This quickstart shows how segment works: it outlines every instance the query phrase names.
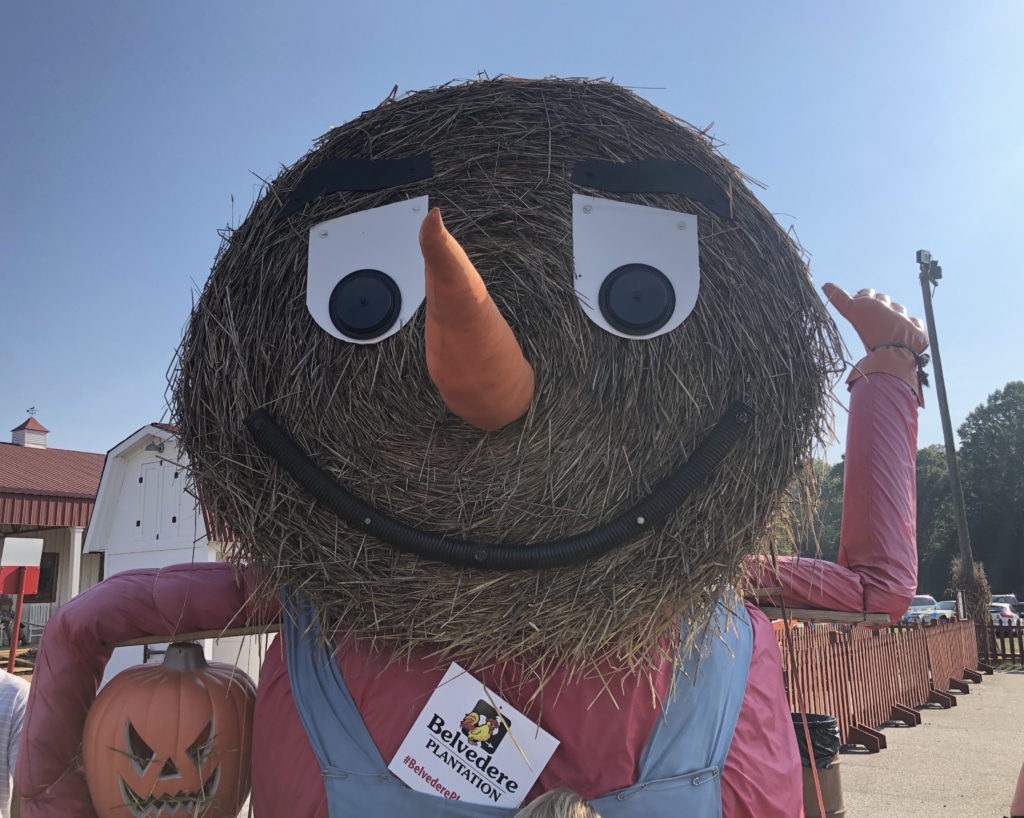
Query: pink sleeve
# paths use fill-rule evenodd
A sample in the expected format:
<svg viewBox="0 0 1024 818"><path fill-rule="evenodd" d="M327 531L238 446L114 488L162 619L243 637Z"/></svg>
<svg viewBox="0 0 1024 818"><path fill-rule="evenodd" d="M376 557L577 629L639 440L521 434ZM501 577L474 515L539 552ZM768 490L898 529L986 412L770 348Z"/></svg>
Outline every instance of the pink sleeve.
<svg viewBox="0 0 1024 818"><path fill-rule="evenodd" d="M781 658L777 638L765 614L748 604L754 635L753 652L742 706L721 778L723 818L796 818L803 815L801 766L781 670Z"/></svg>
<svg viewBox="0 0 1024 818"><path fill-rule="evenodd" d="M287 667L283 635L278 635L268 648L261 669L254 716L252 748L252 803L255 815L297 818L329 818L324 780L320 765L301 720L293 697ZM415 706L419 709L426 697L418 704L388 695L380 698L387 698L394 707ZM371 661L369 657L365 660L368 666ZM385 683L382 688L390 690Z"/></svg>
<svg viewBox="0 0 1024 818"><path fill-rule="evenodd" d="M763 559L752 563L752 573L759 587L782 586L782 597L788 606L846 611L888 613L894 622L904 614L917 586L916 519L916 479L917 404L914 392L899 378L878 372L852 383L844 476L843 516L838 564L804 558L781 558L777 578ZM776 604L781 600L774 596L761 600Z"/></svg>
<svg viewBox="0 0 1024 818"><path fill-rule="evenodd" d="M129 571L112 576L60 608L48 621L35 667L19 752L14 786L21 798L21 814L27 818L95 818L78 757L85 718L115 643L134 638L240 626L264 619L274 612L261 608L259 615L254 613L247 578L230 565L208 563Z"/></svg>
<svg viewBox="0 0 1024 818"><path fill-rule="evenodd" d="M859 574L863 585L865 611L886 612L896 621L904 614L917 588L916 514L917 395L900 379L885 373L859 379L853 384L847 440L842 528L838 563Z"/></svg>

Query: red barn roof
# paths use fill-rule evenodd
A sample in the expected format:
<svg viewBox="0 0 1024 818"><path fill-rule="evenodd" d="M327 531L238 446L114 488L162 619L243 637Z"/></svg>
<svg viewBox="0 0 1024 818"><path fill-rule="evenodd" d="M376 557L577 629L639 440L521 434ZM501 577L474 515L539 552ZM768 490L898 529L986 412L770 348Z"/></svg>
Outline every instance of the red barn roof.
<svg viewBox="0 0 1024 818"><path fill-rule="evenodd" d="M0 443L0 524L46 527L86 527L91 517L105 457L103 454L59 449L43 449ZM32 422L45 431L32 417L21 428L33 429Z"/></svg>
<svg viewBox="0 0 1024 818"><path fill-rule="evenodd" d="M37 421L34 417L30 416L27 420L18 426L11 430L13 432L25 430L47 433L50 431Z"/></svg>

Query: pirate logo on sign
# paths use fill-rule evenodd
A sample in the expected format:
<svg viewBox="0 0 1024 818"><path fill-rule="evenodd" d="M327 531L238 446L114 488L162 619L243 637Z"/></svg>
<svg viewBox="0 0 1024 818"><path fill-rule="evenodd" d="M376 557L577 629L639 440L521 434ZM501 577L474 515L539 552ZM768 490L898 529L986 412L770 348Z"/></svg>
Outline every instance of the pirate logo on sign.
<svg viewBox="0 0 1024 818"><path fill-rule="evenodd" d="M499 746L510 726L510 720L503 715L499 716L498 712L491 706L482 700L478 700L472 711L468 712L461 720L461 730L472 745L480 745L486 752L493 754Z"/></svg>

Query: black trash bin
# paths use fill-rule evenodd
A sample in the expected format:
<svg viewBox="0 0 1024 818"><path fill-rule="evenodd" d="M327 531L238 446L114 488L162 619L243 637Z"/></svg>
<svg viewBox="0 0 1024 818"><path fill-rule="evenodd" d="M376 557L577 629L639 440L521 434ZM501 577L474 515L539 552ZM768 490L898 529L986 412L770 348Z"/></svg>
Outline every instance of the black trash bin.
<svg viewBox="0 0 1024 818"><path fill-rule="evenodd" d="M806 714L807 725L810 736L815 764L818 769L827 769L839 751L841 741L836 718L828 715ZM805 768L811 766L811 754L808 750L802 714L793 713L792 717L802 764Z"/></svg>
<svg viewBox="0 0 1024 818"><path fill-rule="evenodd" d="M819 783L826 818L842 818L846 813L839 770L840 762L838 753L841 741L836 718L828 715L807 714L807 726L812 747L809 752L802 717L799 713L792 715L803 771L803 797L806 818L817 818L821 816L811 768L812 753Z"/></svg>

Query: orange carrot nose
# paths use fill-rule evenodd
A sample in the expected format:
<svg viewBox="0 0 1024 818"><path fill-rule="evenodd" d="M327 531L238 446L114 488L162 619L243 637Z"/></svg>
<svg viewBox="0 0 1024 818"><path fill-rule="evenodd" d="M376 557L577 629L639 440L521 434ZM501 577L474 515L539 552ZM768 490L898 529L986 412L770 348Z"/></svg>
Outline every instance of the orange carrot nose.
<svg viewBox="0 0 1024 818"><path fill-rule="evenodd" d="M425 329L426 355L428 370L444 401L451 411L467 422L487 431L495 431L522 416L528 408L534 391L534 375L511 329L492 300L479 274L460 245L445 229L438 209L433 207L422 224L419 239L425 263L426 312Z"/></svg>

